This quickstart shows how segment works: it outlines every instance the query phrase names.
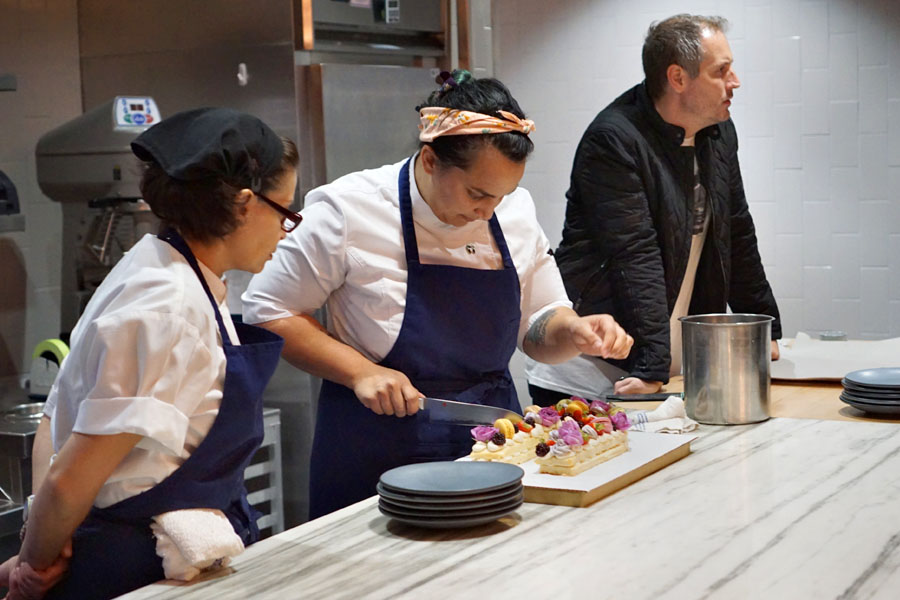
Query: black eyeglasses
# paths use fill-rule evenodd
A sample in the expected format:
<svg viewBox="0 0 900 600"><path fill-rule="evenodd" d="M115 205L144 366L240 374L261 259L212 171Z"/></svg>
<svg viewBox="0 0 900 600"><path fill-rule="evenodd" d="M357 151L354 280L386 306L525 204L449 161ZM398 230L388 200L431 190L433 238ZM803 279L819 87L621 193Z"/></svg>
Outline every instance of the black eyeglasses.
<svg viewBox="0 0 900 600"><path fill-rule="evenodd" d="M281 226L282 230L288 233L294 230L301 222L303 217L300 213L296 213L289 210L265 196L256 192L256 196L265 202L282 215L282 219Z"/></svg>

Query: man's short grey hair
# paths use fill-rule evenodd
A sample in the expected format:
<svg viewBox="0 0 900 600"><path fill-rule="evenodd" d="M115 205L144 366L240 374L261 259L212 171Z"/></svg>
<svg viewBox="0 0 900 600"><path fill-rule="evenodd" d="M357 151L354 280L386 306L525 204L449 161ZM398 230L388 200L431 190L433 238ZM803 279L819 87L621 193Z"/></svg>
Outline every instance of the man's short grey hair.
<svg viewBox="0 0 900 600"><path fill-rule="evenodd" d="M653 100L660 98L665 91L667 80L667 68L675 63L685 69L692 78L698 76L702 57L702 46L703 30L708 29L725 33L729 24L724 17L678 14L662 21L652 23L646 35L642 53L642 59L648 93Z"/></svg>

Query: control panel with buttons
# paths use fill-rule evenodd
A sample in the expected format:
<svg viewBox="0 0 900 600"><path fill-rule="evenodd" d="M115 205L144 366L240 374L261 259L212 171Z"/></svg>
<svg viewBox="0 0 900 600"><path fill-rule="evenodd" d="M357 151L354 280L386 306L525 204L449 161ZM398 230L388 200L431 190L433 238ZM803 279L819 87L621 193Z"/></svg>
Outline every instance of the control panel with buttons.
<svg viewBox="0 0 900 600"><path fill-rule="evenodd" d="M143 130L159 121L161 117L157 107L153 99L149 97L117 97L115 101L115 125L116 129L138 129Z"/></svg>

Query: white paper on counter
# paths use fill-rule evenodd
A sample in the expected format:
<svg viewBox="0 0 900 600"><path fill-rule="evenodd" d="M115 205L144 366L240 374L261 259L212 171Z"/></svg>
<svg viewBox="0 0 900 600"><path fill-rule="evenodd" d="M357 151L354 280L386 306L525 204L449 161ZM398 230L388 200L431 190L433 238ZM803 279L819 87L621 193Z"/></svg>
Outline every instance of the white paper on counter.
<svg viewBox="0 0 900 600"><path fill-rule="evenodd" d="M533 459L520 465L525 472L522 483L527 487L531 487L588 492L635 470L683 445L688 444L699 436L692 434L669 434L638 432L628 432L629 450L625 453L575 476L544 474L539 473L539 466Z"/></svg>
<svg viewBox="0 0 900 600"><path fill-rule="evenodd" d="M771 377L775 379L798 380L829 380L840 381L847 373L865 369L900 366L900 338L871 341L860 340L826 341L811 338L807 333L799 332L793 342L779 344L780 350L780 359L771 363Z"/></svg>

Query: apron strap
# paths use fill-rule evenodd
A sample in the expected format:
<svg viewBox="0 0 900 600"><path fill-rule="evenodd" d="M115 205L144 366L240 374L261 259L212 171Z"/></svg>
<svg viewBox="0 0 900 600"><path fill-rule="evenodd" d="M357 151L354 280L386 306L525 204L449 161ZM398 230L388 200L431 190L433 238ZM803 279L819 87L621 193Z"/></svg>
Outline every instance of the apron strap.
<svg viewBox="0 0 900 600"><path fill-rule="evenodd" d="M187 261L197 276L212 306L224 346L233 346L218 306L201 271L198 263L193 253L181 235L174 228L167 228L158 235L159 239L165 241L174 247Z"/></svg>
<svg viewBox="0 0 900 600"><path fill-rule="evenodd" d="M506 240L501 228L495 211L490 220L489 221L490 228L502 257L504 267L510 269L514 269L515 267L510 254Z"/></svg>
<svg viewBox="0 0 900 600"><path fill-rule="evenodd" d="M419 256L412 212L412 205L410 191L410 182L409 169L412 158L406 161L401 169L398 179L399 200L401 217L401 223L407 264L419 264ZM501 254L503 266L510 269L515 269L506 241L495 212L489 221L490 230Z"/></svg>
<svg viewBox="0 0 900 600"><path fill-rule="evenodd" d="M419 256L416 236L412 212L409 177L409 168L412 158L409 158L401 169L398 180L399 198L401 217L401 224L404 242L407 264L419 264Z"/></svg>

